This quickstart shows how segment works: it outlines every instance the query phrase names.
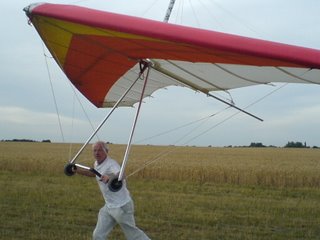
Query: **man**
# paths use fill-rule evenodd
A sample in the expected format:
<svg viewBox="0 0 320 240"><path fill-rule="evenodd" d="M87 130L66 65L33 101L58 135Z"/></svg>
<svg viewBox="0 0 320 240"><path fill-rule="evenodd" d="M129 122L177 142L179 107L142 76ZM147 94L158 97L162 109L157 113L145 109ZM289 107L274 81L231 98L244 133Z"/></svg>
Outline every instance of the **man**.
<svg viewBox="0 0 320 240"><path fill-rule="evenodd" d="M107 184L110 178L110 176L119 174L120 168L119 164L108 156L108 149L104 142L98 141L93 146L93 153L95 160L94 165L94 169L101 173L101 178L98 177L92 172L80 169L74 169L79 174L91 177L96 177L99 186L106 204L100 209L97 222L96 227L93 233L93 240L105 240L115 225L119 224L128 240L149 240L149 237L135 225L133 200L132 200L129 192L126 186L125 180L123 180L123 185L120 190L116 192L110 191Z"/></svg>

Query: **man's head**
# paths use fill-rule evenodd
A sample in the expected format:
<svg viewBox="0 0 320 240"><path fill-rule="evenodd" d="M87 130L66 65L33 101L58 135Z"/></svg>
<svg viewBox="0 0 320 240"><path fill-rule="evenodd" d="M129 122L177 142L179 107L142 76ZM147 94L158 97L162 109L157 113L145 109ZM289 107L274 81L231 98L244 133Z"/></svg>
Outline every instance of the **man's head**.
<svg viewBox="0 0 320 240"><path fill-rule="evenodd" d="M106 158L108 153L108 149L105 143L101 141L99 141L94 144L93 145L93 154L95 159L97 160L98 164L101 164Z"/></svg>

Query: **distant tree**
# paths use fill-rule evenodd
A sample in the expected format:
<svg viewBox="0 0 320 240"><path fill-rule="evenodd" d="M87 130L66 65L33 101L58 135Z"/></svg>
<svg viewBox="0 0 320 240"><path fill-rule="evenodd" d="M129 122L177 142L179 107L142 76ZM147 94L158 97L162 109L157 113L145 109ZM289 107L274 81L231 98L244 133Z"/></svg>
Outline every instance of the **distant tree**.
<svg viewBox="0 0 320 240"><path fill-rule="evenodd" d="M9 140L7 141L18 142L37 142L35 140L27 139L11 139L13 140Z"/></svg>
<svg viewBox="0 0 320 240"><path fill-rule="evenodd" d="M305 141L304 145L302 142L296 142L290 141L283 147L288 148L306 148L309 146L307 146Z"/></svg>
<svg viewBox="0 0 320 240"><path fill-rule="evenodd" d="M51 143L51 140L49 139L45 139L47 140L42 140L43 143Z"/></svg>
<svg viewBox="0 0 320 240"><path fill-rule="evenodd" d="M250 147L266 147L266 146L259 142L260 143L256 143L252 142L249 146Z"/></svg>

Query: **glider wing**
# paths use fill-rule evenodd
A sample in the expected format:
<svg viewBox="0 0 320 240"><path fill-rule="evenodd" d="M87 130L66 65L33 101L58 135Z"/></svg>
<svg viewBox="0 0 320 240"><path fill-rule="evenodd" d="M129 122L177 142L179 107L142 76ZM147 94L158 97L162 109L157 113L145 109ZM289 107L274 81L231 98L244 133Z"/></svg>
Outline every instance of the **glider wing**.
<svg viewBox="0 0 320 240"><path fill-rule="evenodd" d="M69 79L88 100L98 107L111 107L139 74L140 70L139 63L141 59L150 59L153 64L144 97L149 96L156 90L170 85L185 86L206 93L218 90L226 90L258 84L266 84L273 82L306 83L320 84L320 51L316 50L211 31L181 26L150 20L74 6L42 3L28 6L25 10L29 18L54 58ZM122 102L121 106L130 106L139 101L142 81L132 89Z"/></svg>

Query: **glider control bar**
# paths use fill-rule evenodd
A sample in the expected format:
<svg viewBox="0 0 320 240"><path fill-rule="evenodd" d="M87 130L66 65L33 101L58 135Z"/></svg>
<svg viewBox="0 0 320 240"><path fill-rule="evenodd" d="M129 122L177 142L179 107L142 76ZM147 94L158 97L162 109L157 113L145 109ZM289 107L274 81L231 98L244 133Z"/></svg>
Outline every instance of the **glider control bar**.
<svg viewBox="0 0 320 240"><path fill-rule="evenodd" d="M79 164L68 163L65 167L64 171L66 175L70 176L74 175L77 168L78 168L91 172L101 179L102 175L102 174L95 169ZM122 182L120 181L118 181L118 177L115 175L108 175L109 179L107 182L109 190L113 192L116 192L120 190L122 186Z"/></svg>
<svg viewBox="0 0 320 240"><path fill-rule="evenodd" d="M78 167L84 169L93 173L97 176L101 178L102 174L93 168L88 167L80 164L75 164L75 167Z"/></svg>
<svg viewBox="0 0 320 240"><path fill-rule="evenodd" d="M199 91L205 94L210 97L214 98L219 101L244 113L260 121L262 121L264 120L240 108L235 105L228 102L224 100L209 93L207 90L203 89L192 83L186 79L168 70L163 68L160 64L153 60L152 59L153 63L152 68L157 71L174 79L188 86L197 91Z"/></svg>
<svg viewBox="0 0 320 240"><path fill-rule="evenodd" d="M65 167L64 170L64 172L67 176L71 176L75 174L75 170L78 168L80 168L93 173L97 176L101 178L102 174L98 172L98 171L93 168L92 168L79 164L68 163Z"/></svg>

